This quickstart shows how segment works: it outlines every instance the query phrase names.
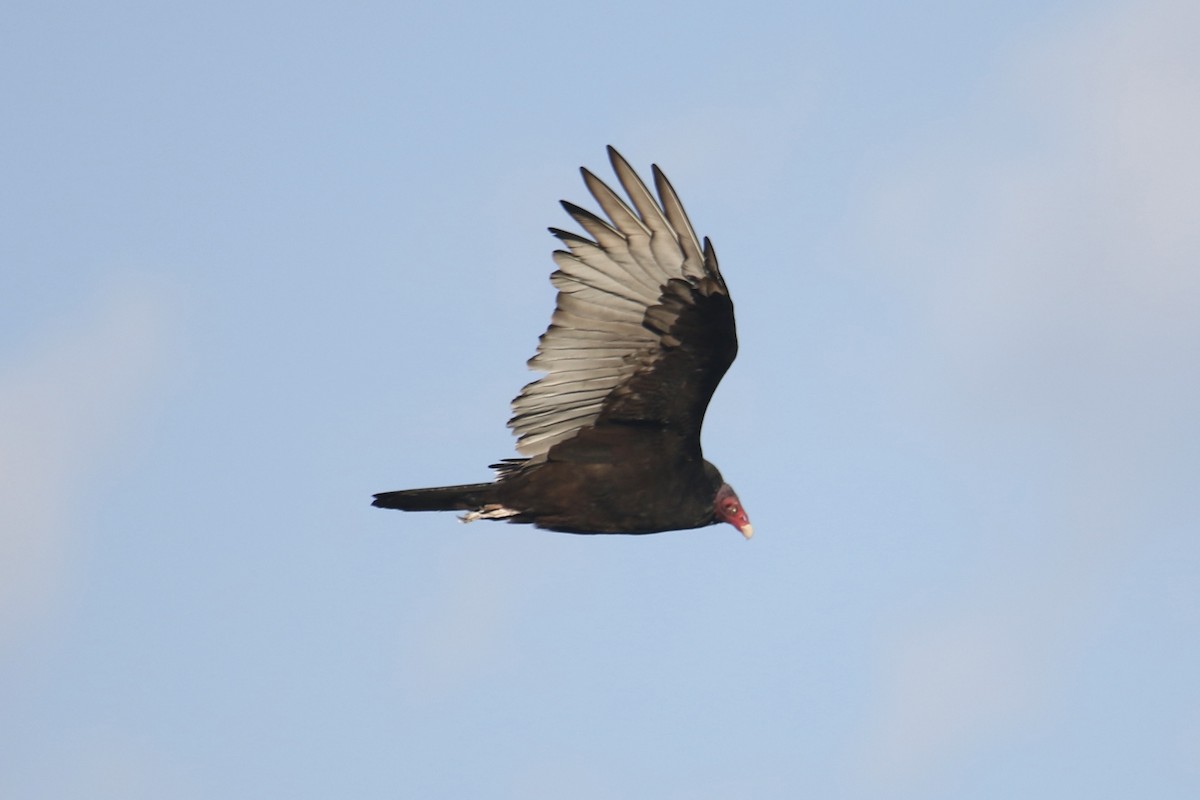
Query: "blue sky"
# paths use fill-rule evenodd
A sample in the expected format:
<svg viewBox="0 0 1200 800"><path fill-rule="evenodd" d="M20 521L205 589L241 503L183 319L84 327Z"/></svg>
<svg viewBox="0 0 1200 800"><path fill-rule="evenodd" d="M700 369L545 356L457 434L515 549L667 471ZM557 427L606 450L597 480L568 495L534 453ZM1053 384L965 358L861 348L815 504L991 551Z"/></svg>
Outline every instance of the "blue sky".
<svg viewBox="0 0 1200 800"><path fill-rule="evenodd" d="M1135 3L575 5L15 3L0 34L3 160L0 200L0 796L15 798L487 797L492 798L927 798L1194 797L1200 789L1200 371L1199 104L1194 3ZM703 444L748 507L757 535L748 543L727 526L649 537L581 537L369 508L373 491L487 479L486 464L514 453L504 421L553 304L550 225L567 226L558 198L589 204L577 166L606 176L609 142L643 172L660 163L718 253L737 306L742 352L711 405Z"/></svg>

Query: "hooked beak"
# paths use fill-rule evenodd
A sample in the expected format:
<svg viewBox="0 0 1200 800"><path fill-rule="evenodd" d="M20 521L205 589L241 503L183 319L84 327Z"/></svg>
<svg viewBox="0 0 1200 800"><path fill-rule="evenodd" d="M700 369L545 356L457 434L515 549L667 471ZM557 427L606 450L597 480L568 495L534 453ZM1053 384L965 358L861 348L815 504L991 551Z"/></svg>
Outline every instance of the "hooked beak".
<svg viewBox="0 0 1200 800"><path fill-rule="evenodd" d="M724 484L718 489L714 503L714 521L726 522L739 530L745 539L749 540L753 534L753 530L746 512L733 490L728 484Z"/></svg>

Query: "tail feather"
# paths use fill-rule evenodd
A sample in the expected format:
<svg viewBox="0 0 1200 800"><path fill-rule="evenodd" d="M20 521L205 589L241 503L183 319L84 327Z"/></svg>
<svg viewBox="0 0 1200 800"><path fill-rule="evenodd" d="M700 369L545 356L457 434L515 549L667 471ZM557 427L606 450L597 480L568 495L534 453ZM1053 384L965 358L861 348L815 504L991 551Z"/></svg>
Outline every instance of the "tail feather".
<svg viewBox="0 0 1200 800"><path fill-rule="evenodd" d="M375 494L372 506L410 511L475 510L489 503L495 487L494 483L482 483L395 491Z"/></svg>

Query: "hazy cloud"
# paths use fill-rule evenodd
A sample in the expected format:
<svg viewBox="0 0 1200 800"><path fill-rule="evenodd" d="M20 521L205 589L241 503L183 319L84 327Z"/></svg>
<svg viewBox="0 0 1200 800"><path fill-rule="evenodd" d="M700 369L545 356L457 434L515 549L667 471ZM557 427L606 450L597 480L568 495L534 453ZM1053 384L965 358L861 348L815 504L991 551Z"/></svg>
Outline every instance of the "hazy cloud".
<svg viewBox="0 0 1200 800"><path fill-rule="evenodd" d="M159 362L163 323L158 301L137 293L108 299L89 319L56 319L28 350L9 359L0 373L0 563L4 571L0 586L0 642L42 615L54 603L65 582L71 526L78 523L83 511L75 505L79 485L86 485L89 471L101 465L115 438L131 421L148 381Z"/></svg>
<svg viewBox="0 0 1200 800"><path fill-rule="evenodd" d="M1163 3L1117 10L1046 39L1032 52L1021 53L994 87L995 102L939 132L936 151L922 154L879 194L879 246L894 254L892 281L919 309L929 327L932 368L961 394L948 438L960 459L985 459L999 451L1033 472L1035 531L1003 531L1004 523L981 521L981 531L1025 549L1035 540L1048 552L995 560L983 578L948 604L956 610L909 623L887 652L879 707L865 756L879 786L927 781L969 748L1034 720L1081 656L1079 640L1096 623L1098 587L1119 577L1119 553L1131 541L1155 537L1154 507L1183 501L1155 486L1179 467L1163 459L1176 437L1195 430L1194 412L1200 392L1193 364L1200 341L1200 228L1195 221L1195 187L1200 184L1200 105L1200 57L1190 39L1200 20L1195 4ZM993 127L1010 137L1013 123L1027 135L996 140L989 121L1001 118L1012 124ZM1006 508L1003 485L988 503Z"/></svg>

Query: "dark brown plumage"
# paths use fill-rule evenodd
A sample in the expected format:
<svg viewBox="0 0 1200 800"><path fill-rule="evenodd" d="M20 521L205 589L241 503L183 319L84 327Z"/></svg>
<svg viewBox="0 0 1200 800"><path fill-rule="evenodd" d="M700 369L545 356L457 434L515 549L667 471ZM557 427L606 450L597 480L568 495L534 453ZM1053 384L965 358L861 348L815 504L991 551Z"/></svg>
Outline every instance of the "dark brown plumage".
<svg viewBox="0 0 1200 800"><path fill-rule="evenodd" d="M559 291L552 319L529 366L547 374L527 385L513 402L514 413L509 423L522 456L492 466L499 473L496 482L375 494L374 506L414 511L463 510L463 520L502 519L570 533L652 533L729 522L749 538L753 531L735 493L701 453L700 433L709 400L738 352L733 307L710 241L700 243L673 188L656 165L652 168L658 200L614 148L608 147L611 164L633 207L587 170L581 170L586 185L609 220L564 201L562 205L591 238L553 228L549 229L568 249L553 252L558 268L550 278Z"/></svg>

